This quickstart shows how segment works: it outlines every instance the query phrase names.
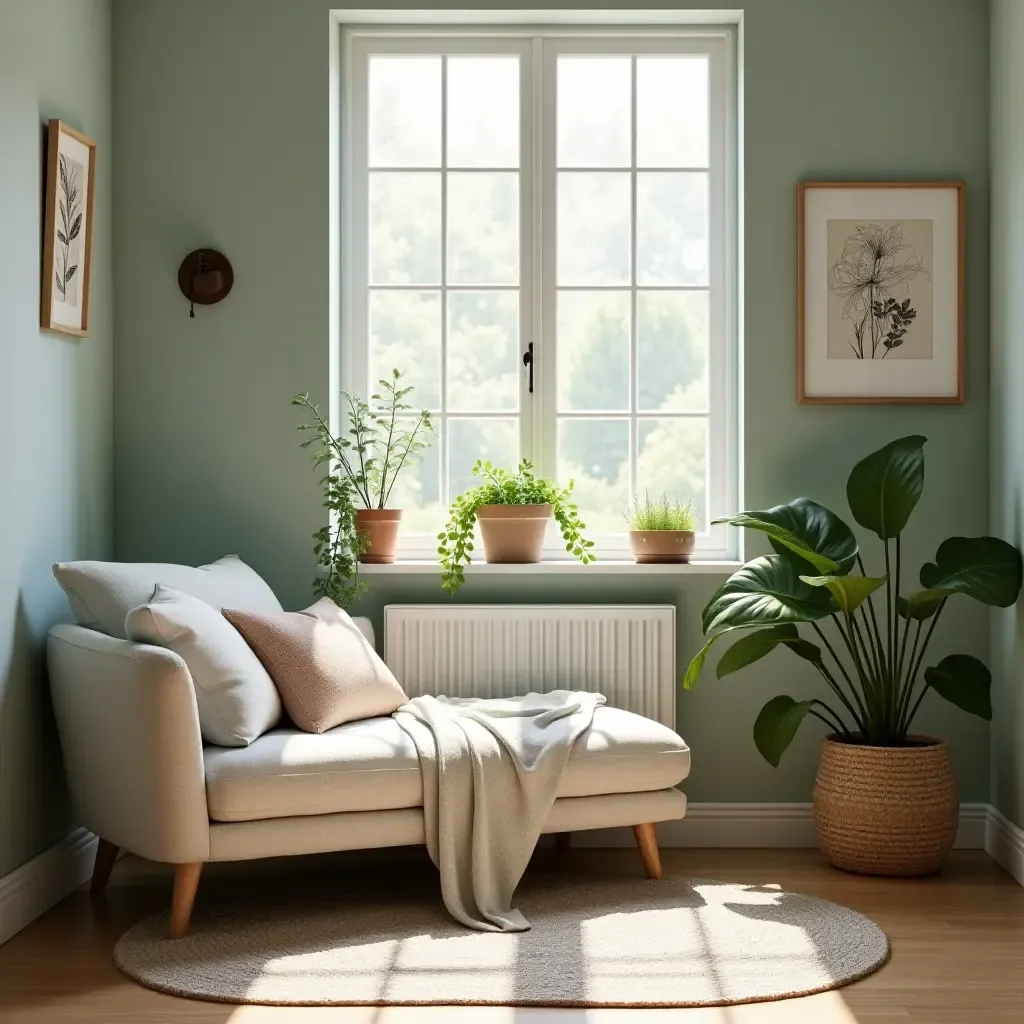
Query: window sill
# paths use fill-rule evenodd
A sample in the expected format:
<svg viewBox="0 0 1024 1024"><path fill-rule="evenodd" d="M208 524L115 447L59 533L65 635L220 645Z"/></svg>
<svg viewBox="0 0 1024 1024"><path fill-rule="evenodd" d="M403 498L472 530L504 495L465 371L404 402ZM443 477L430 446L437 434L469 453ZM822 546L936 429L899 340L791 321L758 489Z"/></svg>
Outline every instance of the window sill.
<svg viewBox="0 0 1024 1024"><path fill-rule="evenodd" d="M737 561L695 561L685 564L638 564L632 561L599 560L584 566L577 561L551 560L537 563L519 564L494 564L475 561L464 568L467 575L567 575L729 575L743 564ZM400 560L389 564L359 564L360 575L401 575L440 574L439 562L426 560Z"/></svg>

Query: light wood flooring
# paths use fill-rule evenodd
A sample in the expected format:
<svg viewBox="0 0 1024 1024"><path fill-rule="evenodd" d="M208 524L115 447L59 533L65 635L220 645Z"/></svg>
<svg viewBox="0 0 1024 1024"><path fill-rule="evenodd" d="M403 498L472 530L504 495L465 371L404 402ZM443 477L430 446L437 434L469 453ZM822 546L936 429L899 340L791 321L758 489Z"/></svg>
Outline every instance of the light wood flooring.
<svg viewBox="0 0 1024 1024"><path fill-rule="evenodd" d="M110 954L117 937L136 919L168 906L170 870L126 857L116 864L107 894L98 901L82 889L0 948L0 1023L5 1024L449 1024L842 1024L894 1022L929 1024L1022 1024L1024 1020L1024 890L981 852L956 852L941 877L902 881L844 875L825 866L816 850L683 850L662 850L665 873L767 884L834 900L868 914L884 928L893 943L892 961L877 973L844 989L807 998L718 1009L682 1010L575 1010L464 1007L306 1008L238 1007L178 999L149 991L118 974ZM545 869L637 874L642 870L635 850L580 850L559 854L552 850L539 851ZM288 872L304 869L304 859L215 867L204 874L199 901L239 873L251 875L254 900L264 885L288 885ZM337 855L339 871L401 870L400 850L373 855Z"/></svg>

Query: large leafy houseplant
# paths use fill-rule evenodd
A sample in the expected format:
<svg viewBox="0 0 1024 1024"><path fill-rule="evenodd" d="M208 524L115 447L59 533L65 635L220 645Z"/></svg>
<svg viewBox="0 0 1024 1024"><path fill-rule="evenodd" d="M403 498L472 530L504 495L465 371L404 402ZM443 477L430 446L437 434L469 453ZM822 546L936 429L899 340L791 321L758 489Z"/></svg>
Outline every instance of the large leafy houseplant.
<svg viewBox="0 0 1024 1024"><path fill-rule="evenodd" d="M764 705L753 726L755 744L762 755L775 767L808 715L820 719L840 740L880 747L911 746L910 727L925 695L931 690L967 712L990 720L990 673L982 662L968 654L951 654L921 671L929 644L949 601L967 597L992 606L1012 606L1021 590L1022 566L1019 550L1001 539L953 537L940 544L934 560L919 569L920 588L903 595L901 536L923 491L925 437L914 435L893 441L856 464L847 483L847 501L856 523L877 535L883 546L884 575L867 575L857 540L849 526L828 509L804 497L764 511L750 511L718 521L765 533L775 553L750 560L719 589L703 610L703 628L708 640L689 666L683 685L694 686L711 645L734 631L749 630L718 661L719 679L751 664L781 646L811 664L830 692L829 700L775 696ZM800 635L797 624L808 626L818 643Z"/></svg>
<svg viewBox="0 0 1024 1024"><path fill-rule="evenodd" d="M302 407L311 418L296 428L306 436L300 447L311 448L315 466L329 467L321 482L330 521L313 534L318 573L313 585L316 595L329 597L341 607L349 607L366 587L358 577L358 559L367 547L367 537L357 521L361 509L385 509L399 474L429 446L427 438L433 427L427 410L416 410L406 400L414 388L403 384L400 372L395 368L389 378L381 379L369 402L343 390L348 433L336 436L317 405L305 394L295 395L291 404Z"/></svg>
<svg viewBox="0 0 1024 1024"><path fill-rule="evenodd" d="M474 546L474 533L479 509L484 506L550 506L566 545L566 550L585 565L595 559L591 551L593 543L583 536L584 523L580 521L577 508L570 500L574 482L562 487L535 475L531 463L524 458L515 472L495 467L489 462L478 461L471 471L483 481L456 498L451 506L446 527L438 536L438 552L442 567L442 587L453 595L465 581L464 567L470 562Z"/></svg>

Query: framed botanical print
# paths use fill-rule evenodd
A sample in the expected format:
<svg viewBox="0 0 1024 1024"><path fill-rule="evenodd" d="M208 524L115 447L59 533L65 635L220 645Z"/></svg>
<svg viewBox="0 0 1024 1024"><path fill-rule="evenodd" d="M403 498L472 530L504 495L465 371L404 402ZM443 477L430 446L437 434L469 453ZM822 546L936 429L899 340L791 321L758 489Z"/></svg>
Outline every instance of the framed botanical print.
<svg viewBox="0 0 1024 1024"><path fill-rule="evenodd" d="M960 182L802 182L798 189L798 396L801 403L959 403L964 399L964 185Z"/></svg>
<svg viewBox="0 0 1024 1024"><path fill-rule="evenodd" d="M41 299L41 324L42 328L79 336L88 335L89 299L95 170L95 143L59 120L51 120L48 127L46 157L47 163Z"/></svg>

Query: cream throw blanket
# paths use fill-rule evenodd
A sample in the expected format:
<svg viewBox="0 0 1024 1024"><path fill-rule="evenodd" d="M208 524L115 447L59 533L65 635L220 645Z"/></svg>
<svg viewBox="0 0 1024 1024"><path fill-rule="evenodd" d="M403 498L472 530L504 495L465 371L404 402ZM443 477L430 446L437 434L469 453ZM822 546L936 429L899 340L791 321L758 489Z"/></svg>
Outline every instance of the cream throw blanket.
<svg viewBox="0 0 1024 1024"><path fill-rule="evenodd" d="M431 859L439 869L444 903L455 920L482 931L522 931L530 928L522 914L511 906L511 898L526 868L554 799L574 741L590 726L595 708L605 703L604 695L577 691L558 690L504 699L453 698L424 696L411 699L393 715L416 746L422 770L426 842Z"/></svg>

